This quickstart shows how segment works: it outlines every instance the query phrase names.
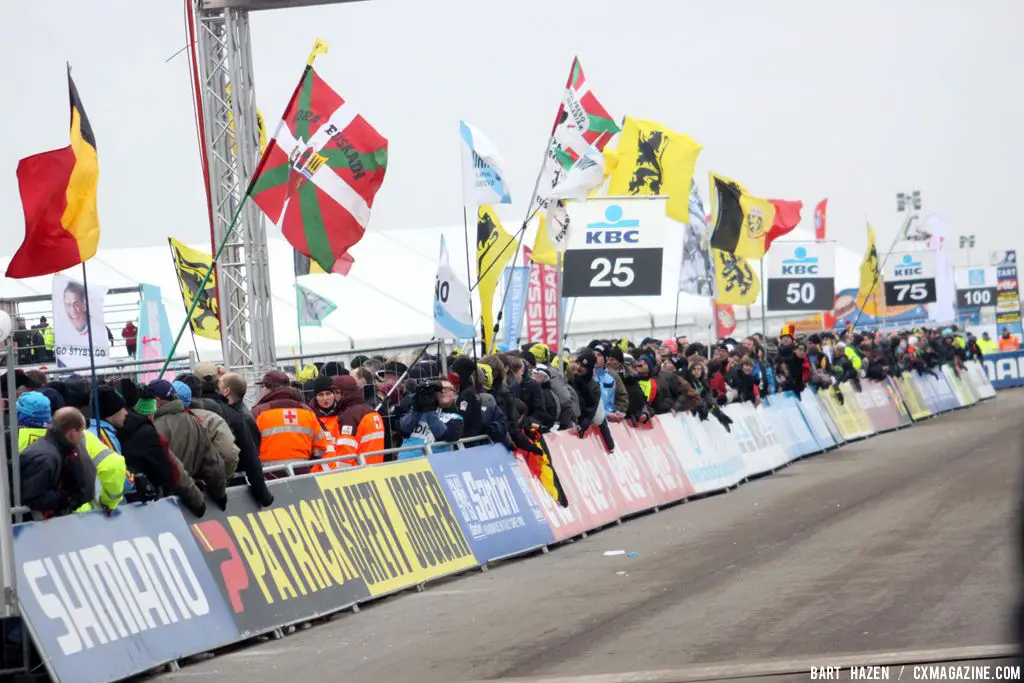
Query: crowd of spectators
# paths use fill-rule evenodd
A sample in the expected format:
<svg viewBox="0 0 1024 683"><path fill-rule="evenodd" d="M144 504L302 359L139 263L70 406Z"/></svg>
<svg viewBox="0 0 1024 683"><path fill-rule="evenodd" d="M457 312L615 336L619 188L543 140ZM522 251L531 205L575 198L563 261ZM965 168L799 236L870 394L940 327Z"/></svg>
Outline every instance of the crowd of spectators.
<svg viewBox="0 0 1024 683"><path fill-rule="evenodd" d="M112 514L120 504L175 495L197 516L205 514L208 500L226 510L230 484L246 485L260 507L274 502L266 481L285 470L313 472L415 457L462 439L477 438L542 455L545 432L572 430L582 438L594 428L609 451L616 447L608 423L624 421L637 426L660 414L685 412L731 424L721 407L733 401L759 403L772 393L828 390L847 380L859 390L861 381L909 372L932 373L946 362L959 371L963 362L996 350L994 341L952 328L889 332L856 331L849 325L845 331L795 336L790 327L771 340L757 334L739 340L727 338L710 346L687 339L596 340L572 353L555 354L540 342L476 359L460 352L443 359L424 354L407 358L355 357L347 368L341 361L307 365L292 376L280 369L266 373L259 383L259 398L250 409L245 401L249 388L243 376L210 363L199 363L192 372L139 385L130 379L108 381L95 388L78 375L51 381L40 371L17 372L17 417L21 500L37 519L97 508Z"/></svg>

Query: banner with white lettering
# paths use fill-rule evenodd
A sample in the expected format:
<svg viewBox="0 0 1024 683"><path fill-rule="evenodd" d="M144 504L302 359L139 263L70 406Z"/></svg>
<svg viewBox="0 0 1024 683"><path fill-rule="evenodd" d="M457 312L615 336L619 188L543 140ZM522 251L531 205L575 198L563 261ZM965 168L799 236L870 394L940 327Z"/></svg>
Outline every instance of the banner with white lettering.
<svg viewBox="0 0 1024 683"><path fill-rule="evenodd" d="M885 302L887 306L901 306L933 303L937 302L936 267L936 256L934 251L920 251L891 253L884 263L882 276L884 283Z"/></svg>
<svg viewBox="0 0 1024 683"><path fill-rule="evenodd" d="M82 514L15 526L14 537L18 596L21 609L51 675L60 683L96 683L127 678L174 660L223 646L241 639L240 632L179 510L177 500L164 499L144 506L121 507L113 521L98 513Z"/></svg>
<svg viewBox="0 0 1024 683"><path fill-rule="evenodd" d="M54 336L54 352L59 367L78 369L89 367L89 330L92 330L93 353L97 363L104 363L109 359L110 343L104 320L104 305L107 287L93 284L89 287L87 308L85 290L82 283L62 275L55 275L53 279L52 294Z"/></svg>
<svg viewBox="0 0 1024 683"><path fill-rule="evenodd" d="M555 540L538 501L531 492L526 476L521 470L514 455L502 445L488 445L465 451L451 451L429 455L428 461L449 501L475 557L482 563L548 545Z"/></svg>
<svg viewBox="0 0 1024 683"><path fill-rule="evenodd" d="M796 311L811 312L832 311L835 299L835 242L786 241L773 243L767 265L767 309L777 311Z"/></svg>

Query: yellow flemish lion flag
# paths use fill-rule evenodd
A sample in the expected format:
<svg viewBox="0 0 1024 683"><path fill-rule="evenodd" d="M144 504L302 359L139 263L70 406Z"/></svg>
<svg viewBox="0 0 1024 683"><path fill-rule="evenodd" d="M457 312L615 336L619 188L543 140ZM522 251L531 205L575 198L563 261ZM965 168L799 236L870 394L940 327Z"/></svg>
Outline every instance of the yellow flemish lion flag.
<svg viewBox="0 0 1024 683"><path fill-rule="evenodd" d="M491 353L494 339L493 322L493 302L495 290L507 263L514 257L516 250L515 240L504 230L498 217L491 206L481 206L478 211L477 234L477 266L478 288L481 305L482 335L486 352Z"/></svg>
<svg viewBox="0 0 1024 683"><path fill-rule="evenodd" d="M867 226L868 241L866 250L860 268L860 283L857 300L858 305L863 310L868 301L874 301L877 306L882 306L879 293L883 289L879 272L879 257L876 245L875 231L869 222Z"/></svg>
<svg viewBox="0 0 1024 683"><path fill-rule="evenodd" d="M716 301L721 304L728 304L744 306L749 306L754 304L760 291L760 283L759 279L748 261L729 252L713 249L715 268Z"/></svg>
<svg viewBox="0 0 1024 683"><path fill-rule="evenodd" d="M668 216L683 223L689 223L689 204L690 190L696 161L702 147L687 135L677 133L656 122L635 120L626 116L618 145L617 157L608 187L608 196L623 195L660 195L669 197L666 210Z"/></svg>
<svg viewBox="0 0 1024 683"><path fill-rule="evenodd" d="M767 200L751 196L744 187L735 181L712 172L710 176L712 231L710 243L714 248L735 254L735 256L761 260L765 252L765 236L773 226L776 210L774 204Z"/></svg>
<svg viewBox="0 0 1024 683"><path fill-rule="evenodd" d="M189 321L193 333L207 339L220 340L220 327L218 313L216 274L211 275L204 288L199 288L213 261L209 254L192 248L173 238L169 238L176 273L187 314L194 300L199 299Z"/></svg>

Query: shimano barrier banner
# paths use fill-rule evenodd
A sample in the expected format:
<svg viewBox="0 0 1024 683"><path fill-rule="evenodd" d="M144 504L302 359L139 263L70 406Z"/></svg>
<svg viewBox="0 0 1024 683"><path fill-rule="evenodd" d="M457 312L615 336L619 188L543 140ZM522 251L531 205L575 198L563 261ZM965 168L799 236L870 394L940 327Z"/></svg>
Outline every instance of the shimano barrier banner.
<svg viewBox="0 0 1024 683"><path fill-rule="evenodd" d="M1024 351L1009 352L984 355L983 364L988 379L994 389L1004 389L1024 386Z"/></svg>
<svg viewBox="0 0 1024 683"><path fill-rule="evenodd" d="M87 513L14 526L14 539L18 596L21 610L48 669L61 683L87 683L123 679L176 659L223 646L242 638L231 614L178 509L178 499L165 499L145 505L120 508L111 519L100 513Z"/></svg>
<svg viewBox="0 0 1024 683"><path fill-rule="evenodd" d="M910 372L903 372L900 377L891 378L904 402L912 420L917 421L930 418L933 414L925 398L922 393L918 384L912 381L912 376Z"/></svg>
<svg viewBox="0 0 1024 683"><path fill-rule="evenodd" d="M682 468L696 493L704 493L734 486L746 477L745 465L739 448L725 448L727 443L736 445L715 417L703 422L690 413L679 413L675 417L663 416L656 419L664 430L669 441L674 447L673 451L676 462Z"/></svg>
<svg viewBox="0 0 1024 683"><path fill-rule="evenodd" d="M429 455L427 459L449 501L476 559L482 563L550 544L555 540L543 511L521 470L517 458L503 445L493 444Z"/></svg>
<svg viewBox="0 0 1024 683"><path fill-rule="evenodd" d="M893 401L884 384L874 380L864 379L861 383L861 391L857 391L851 386L852 392L847 395L848 400L851 394L856 396L857 401L867 417L874 431L879 433L899 428L899 410Z"/></svg>
<svg viewBox="0 0 1024 683"><path fill-rule="evenodd" d="M806 422L819 451L828 449L836 446L837 442L832 430L829 426L823 410L814 390L807 388L803 393L800 400L796 403Z"/></svg>
<svg viewBox="0 0 1024 683"><path fill-rule="evenodd" d="M821 450L818 445L798 406L799 401L791 391L767 397L762 404L767 422L775 427L784 446L787 450L790 461Z"/></svg>
<svg viewBox="0 0 1024 683"><path fill-rule="evenodd" d="M982 364L977 361L968 361L964 364L967 370L967 380L971 386L979 400L986 400L995 397L996 392L986 375Z"/></svg>
<svg viewBox="0 0 1024 683"><path fill-rule="evenodd" d="M311 616L328 613L371 598L366 576L381 580L398 572L399 564L394 561L390 524L374 524L373 504L361 504L359 499L329 499L322 497L314 480L309 478L276 482L271 485L275 501L271 508L259 508L246 488L230 489L227 513L209 505L203 518L199 519L182 510L228 605L240 632L249 635L259 634Z"/></svg>

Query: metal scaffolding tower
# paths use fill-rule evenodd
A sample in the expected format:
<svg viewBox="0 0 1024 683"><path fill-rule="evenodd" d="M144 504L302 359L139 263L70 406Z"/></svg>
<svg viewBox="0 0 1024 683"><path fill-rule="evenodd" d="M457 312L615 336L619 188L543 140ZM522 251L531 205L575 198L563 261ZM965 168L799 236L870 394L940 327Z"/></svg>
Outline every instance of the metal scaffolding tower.
<svg viewBox="0 0 1024 683"><path fill-rule="evenodd" d="M247 202L233 227L232 222L259 159L259 138L252 66L248 10L236 8L203 9L203 0L196 0L197 53L213 220L213 235L215 248L228 239L217 265L217 279L223 358L225 365L252 378L259 376L276 365L266 232L262 213L254 203Z"/></svg>

